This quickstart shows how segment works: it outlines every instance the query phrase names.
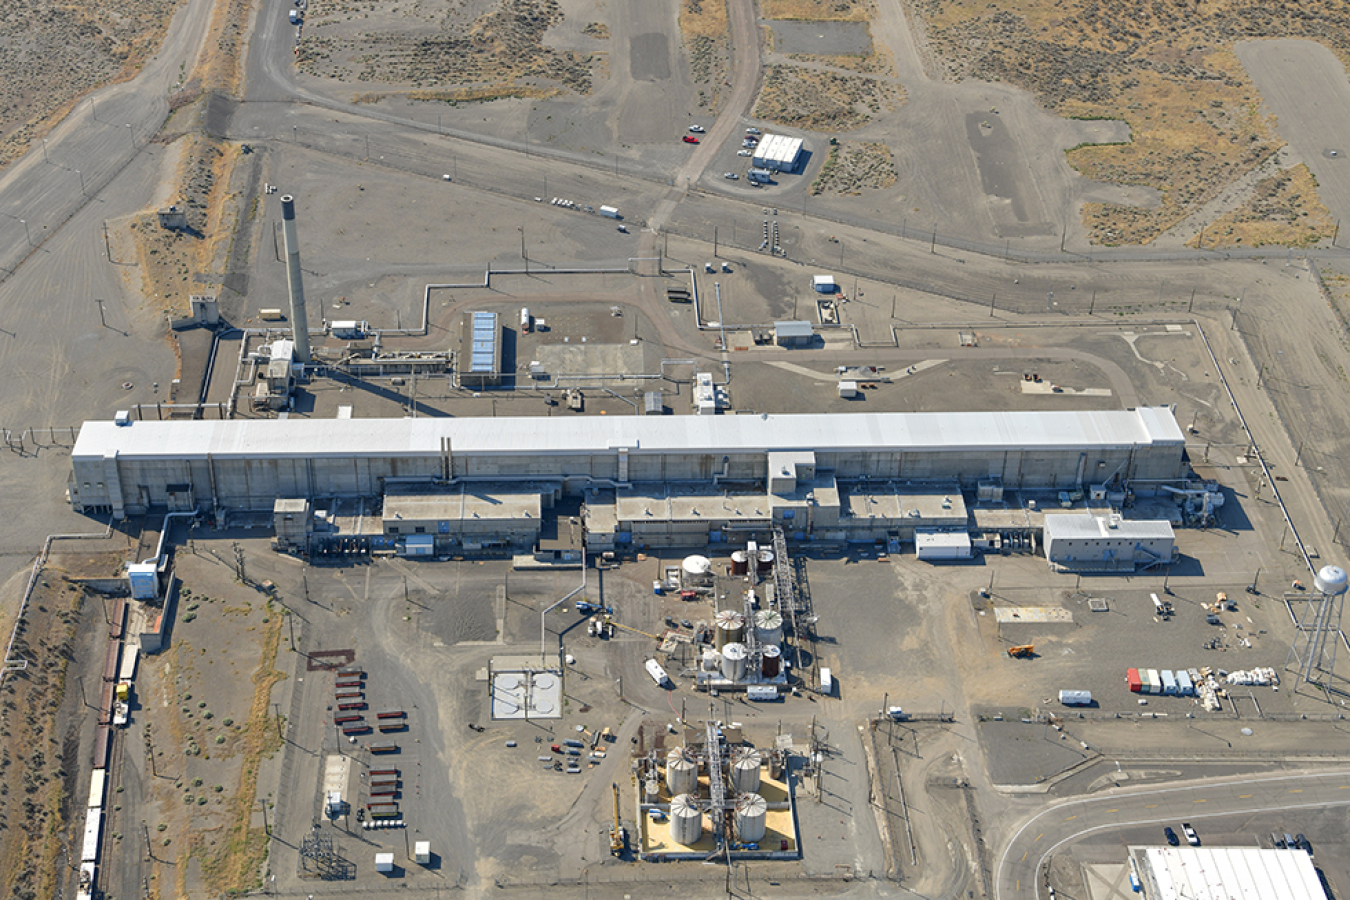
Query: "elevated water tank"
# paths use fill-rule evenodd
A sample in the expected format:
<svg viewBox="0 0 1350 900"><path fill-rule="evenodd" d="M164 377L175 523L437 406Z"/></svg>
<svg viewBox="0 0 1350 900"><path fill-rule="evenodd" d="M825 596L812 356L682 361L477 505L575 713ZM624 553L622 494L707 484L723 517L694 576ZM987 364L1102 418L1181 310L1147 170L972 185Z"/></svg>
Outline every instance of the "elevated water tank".
<svg viewBox="0 0 1350 900"><path fill-rule="evenodd" d="M673 798L670 808L670 826L672 839L684 846L692 846L701 839L703 826L702 820L703 815L696 799L687 794L681 794Z"/></svg>
<svg viewBox="0 0 1350 900"><path fill-rule="evenodd" d="M762 644L768 646L778 646L782 641L783 620L782 616L777 610L766 609L758 612L755 616L754 624L758 641Z"/></svg>
<svg viewBox="0 0 1350 900"><path fill-rule="evenodd" d="M780 648L774 644L763 647L762 664L762 676L767 679L775 678L780 674L782 660Z"/></svg>
<svg viewBox="0 0 1350 900"><path fill-rule="evenodd" d="M718 612L714 618L715 630L714 642L717 649L721 651L727 643L740 642L744 635L745 620L742 614L734 610L726 609Z"/></svg>
<svg viewBox="0 0 1350 900"><path fill-rule="evenodd" d="M695 757L685 748L675 748L668 753L666 764L666 783L671 796L693 793L697 790L698 763Z"/></svg>
<svg viewBox="0 0 1350 900"><path fill-rule="evenodd" d="M748 652L745 646L740 643L728 643L722 649L722 673L725 678L734 682L742 682L746 680Z"/></svg>
<svg viewBox="0 0 1350 900"><path fill-rule="evenodd" d="M1318 592L1329 595L1338 595L1346 592L1348 583L1346 571L1338 566L1328 565L1321 568L1316 574L1314 580L1314 586Z"/></svg>
<svg viewBox="0 0 1350 900"><path fill-rule="evenodd" d="M762 757L759 751L752 747L738 747L731 752L730 763L731 785L738 794L752 794L758 791L760 784L760 771L762 763Z"/></svg>
<svg viewBox="0 0 1350 900"><path fill-rule="evenodd" d="M716 672L720 670L721 664L721 655L716 649L708 648L703 651L702 660L702 669L707 672Z"/></svg>
<svg viewBox="0 0 1350 900"><path fill-rule="evenodd" d="M731 574L734 576L745 576L748 572L748 554L743 550L736 550L731 555Z"/></svg>
<svg viewBox="0 0 1350 900"><path fill-rule="evenodd" d="M737 797L734 817L736 833L739 840L745 843L759 843L766 835L768 805L764 798L756 793L746 793Z"/></svg>

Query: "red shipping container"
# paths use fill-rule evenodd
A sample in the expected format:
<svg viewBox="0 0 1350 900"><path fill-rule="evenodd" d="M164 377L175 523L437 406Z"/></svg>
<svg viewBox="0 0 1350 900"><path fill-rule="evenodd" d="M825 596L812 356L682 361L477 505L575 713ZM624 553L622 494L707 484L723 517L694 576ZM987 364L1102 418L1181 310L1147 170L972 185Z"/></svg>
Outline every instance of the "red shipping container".
<svg viewBox="0 0 1350 900"><path fill-rule="evenodd" d="M1142 689L1142 682L1137 668L1129 668L1127 671L1127 683L1131 692L1139 693Z"/></svg>

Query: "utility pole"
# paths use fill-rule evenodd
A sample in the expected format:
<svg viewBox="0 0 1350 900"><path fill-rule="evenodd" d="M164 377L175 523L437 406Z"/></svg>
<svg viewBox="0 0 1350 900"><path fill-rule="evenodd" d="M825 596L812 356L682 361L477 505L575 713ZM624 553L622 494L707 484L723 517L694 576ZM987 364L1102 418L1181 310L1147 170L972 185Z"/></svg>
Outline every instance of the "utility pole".
<svg viewBox="0 0 1350 900"><path fill-rule="evenodd" d="M237 542L233 542L232 547L235 555L236 571L237 577L240 582L245 584L247 583L246 576L245 557L243 547Z"/></svg>
<svg viewBox="0 0 1350 900"><path fill-rule="evenodd" d="M153 851L152 849L148 832L148 826L144 820L142 820L142 826L145 845L146 856L148 860L154 860Z"/></svg>
<svg viewBox="0 0 1350 900"><path fill-rule="evenodd" d="M101 325L102 327L106 328L105 308L103 299L96 299L95 301L99 308Z"/></svg>
<svg viewBox="0 0 1350 900"><path fill-rule="evenodd" d="M266 798L259 798L259 801L264 820L264 824L265 834L269 835L271 834L267 816Z"/></svg>

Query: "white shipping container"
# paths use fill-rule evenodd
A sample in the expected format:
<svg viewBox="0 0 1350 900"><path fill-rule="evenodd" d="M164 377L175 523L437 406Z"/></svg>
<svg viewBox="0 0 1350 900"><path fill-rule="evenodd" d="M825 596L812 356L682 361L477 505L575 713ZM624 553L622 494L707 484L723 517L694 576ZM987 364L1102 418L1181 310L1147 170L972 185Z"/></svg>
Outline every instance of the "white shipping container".
<svg viewBox="0 0 1350 900"><path fill-rule="evenodd" d="M95 769L92 774L91 784L87 806L90 809L102 808L103 804L106 779L106 769Z"/></svg>
<svg viewBox="0 0 1350 900"><path fill-rule="evenodd" d="M1160 693L1162 684L1158 670L1147 669L1147 679L1145 683L1147 693L1156 694Z"/></svg>
<svg viewBox="0 0 1350 900"><path fill-rule="evenodd" d="M820 670L820 694L827 696L832 696L834 687L832 672L829 667L822 667Z"/></svg>
<svg viewBox="0 0 1350 900"><path fill-rule="evenodd" d="M1089 706L1093 703L1090 691L1082 690L1062 690L1058 692L1061 704L1068 706Z"/></svg>
<svg viewBox="0 0 1350 900"><path fill-rule="evenodd" d="M601 215L613 219L619 219L621 217L617 208L610 206L600 206L599 211Z"/></svg>
<svg viewBox="0 0 1350 900"><path fill-rule="evenodd" d="M1162 670L1160 673L1162 680L1162 693L1166 695L1175 695L1177 692L1177 683L1172 670Z"/></svg>
<svg viewBox="0 0 1350 900"><path fill-rule="evenodd" d="M97 862L103 813L101 808L88 810L82 848L81 861Z"/></svg>

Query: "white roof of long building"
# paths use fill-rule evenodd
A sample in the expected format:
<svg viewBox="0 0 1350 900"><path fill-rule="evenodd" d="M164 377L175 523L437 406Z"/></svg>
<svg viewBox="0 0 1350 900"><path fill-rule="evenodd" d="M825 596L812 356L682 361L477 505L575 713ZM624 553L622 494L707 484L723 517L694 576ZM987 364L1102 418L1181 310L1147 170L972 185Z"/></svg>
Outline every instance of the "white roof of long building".
<svg viewBox="0 0 1350 900"><path fill-rule="evenodd" d="M1311 858L1301 850L1234 848L1161 847L1144 850L1144 858L1157 888L1158 900L1325 900L1326 896Z"/></svg>
<svg viewBox="0 0 1350 900"><path fill-rule="evenodd" d="M635 453L700 452L714 453L810 450L825 452L894 448L904 451L986 450L991 448L1061 450L1091 447L1116 448L1185 443L1180 429L1168 408L1142 408L1137 410L1091 411L825 414L696 416L439 418L138 421L121 427L110 421L90 421L83 424L72 455L75 459L101 458L113 452L124 459L254 458L384 456L439 456L442 438L449 440L452 454L483 453L536 455L608 451L624 447Z"/></svg>

